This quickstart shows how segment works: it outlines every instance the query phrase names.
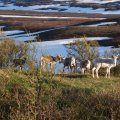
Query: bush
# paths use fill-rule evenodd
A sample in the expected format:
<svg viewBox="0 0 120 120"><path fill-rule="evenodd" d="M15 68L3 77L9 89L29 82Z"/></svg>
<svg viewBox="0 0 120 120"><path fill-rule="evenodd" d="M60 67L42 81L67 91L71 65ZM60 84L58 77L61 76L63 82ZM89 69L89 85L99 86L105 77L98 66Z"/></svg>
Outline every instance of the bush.
<svg viewBox="0 0 120 120"><path fill-rule="evenodd" d="M1 41L0 44L0 67L7 67L15 57L14 58L16 46L14 41L10 41L6 40L8 41L4 40L6 41Z"/></svg>
<svg viewBox="0 0 120 120"><path fill-rule="evenodd" d="M35 120L36 113L35 112L35 94L36 92L33 81L31 84L31 81L29 77L23 75L23 74L11 72L13 71L8 69L4 70L2 70L3 73L8 75L9 77L4 76L0 76L0 120L30 120ZM0 73L1 75L1 71Z"/></svg>
<svg viewBox="0 0 120 120"><path fill-rule="evenodd" d="M113 71L111 71L114 76L120 77L120 64L118 65L111 70Z"/></svg>
<svg viewBox="0 0 120 120"><path fill-rule="evenodd" d="M13 65L13 60L16 59L25 58L23 57L27 58L26 64L25 68L33 70L35 69L36 58L35 53L35 47L27 43L19 43L19 44L14 41L14 40L9 39L7 40L2 40L0 43L0 68L5 68L14 66Z"/></svg>
<svg viewBox="0 0 120 120"><path fill-rule="evenodd" d="M111 76L113 76L120 77L120 65L117 65L117 66L111 69ZM106 68L100 68L99 73L99 75L104 76L106 75Z"/></svg>
<svg viewBox="0 0 120 120"><path fill-rule="evenodd" d="M23 56L27 56L28 46L28 45L24 43L16 44L14 40L3 40L5 41L1 41L0 44L0 67L7 67L11 65L13 60L13 59L18 58L22 58Z"/></svg>

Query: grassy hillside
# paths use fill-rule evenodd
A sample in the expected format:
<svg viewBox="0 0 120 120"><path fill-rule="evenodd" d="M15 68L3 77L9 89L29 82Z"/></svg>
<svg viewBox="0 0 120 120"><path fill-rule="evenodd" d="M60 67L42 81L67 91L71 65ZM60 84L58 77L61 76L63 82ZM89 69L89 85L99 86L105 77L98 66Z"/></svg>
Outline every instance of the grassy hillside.
<svg viewBox="0 0 120 120"><path fill-rule="evenodd" d="M120 119L120 78L116 77L112 77L111 79L107 79L103 77L99 79L94 79L89 76L71 75L66 76L66 75L61 76L59 75L53 75L46 73L35 72L25 71L18 71L11 69L2 69L4 70L0 70L0 119L3 120L44 120L42 119L49 120L51 119L56 120L113 120L111 119L116 120Z"/></svg>

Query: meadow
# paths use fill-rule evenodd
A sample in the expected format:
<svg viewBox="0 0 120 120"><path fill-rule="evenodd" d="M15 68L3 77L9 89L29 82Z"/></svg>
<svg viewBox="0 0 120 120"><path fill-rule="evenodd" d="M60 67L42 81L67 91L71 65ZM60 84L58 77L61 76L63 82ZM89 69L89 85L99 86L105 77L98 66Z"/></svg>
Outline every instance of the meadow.
<svg viewBox="0 0 120 120"><path fill-rule="evenodd" d="M108 79L101 75L99 79L93 79L90 74L85 75L81 75L77 73L75 75L71 74L67 75L57 75L49 73L37 71L27 71L25 70L21 71L9 68L10 69L1 69L0 72L0 119L3 120L52 120L107 120L119 120L120 118L120 76L113 76L109 79Z"/></svg>

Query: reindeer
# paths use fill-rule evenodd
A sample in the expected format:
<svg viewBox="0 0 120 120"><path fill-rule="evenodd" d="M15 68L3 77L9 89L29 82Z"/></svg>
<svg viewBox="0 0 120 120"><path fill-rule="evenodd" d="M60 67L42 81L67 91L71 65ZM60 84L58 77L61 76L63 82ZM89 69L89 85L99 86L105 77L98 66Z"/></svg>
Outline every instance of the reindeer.
<svg viewBox="0 0 120 120"><path fill-rule="evenodd" d="M90 70L91 65L91 61L89 60L82 60L84 61L80 61L81 74L82 73L84 75L86 70Z"/></svg>
<svg viewBox="0 0 120 120"><path fill-rule="evenodd" d="M57 55L56 57L43 54L41 57L40 62L41 69L42 67L44 70L46 63L48 65L49 63L50 66L51 71L52 69L54 64L55 65L60 59L59 55L58 57Z"/></svg>
<svg viewBox="0 0 120 120"><path fill-rule="evenodd" d="M64 64L63 71L64 72L65 67L68 67L68 71L70 67L71 71L72 72L73 67L74 69L74 73L76 70L76 59L73 57L67 57L65 58L60 56L59 55L60 59L59 63L63 63Z"/></svg>
<svg viewBox="0 0 120 120"><path fill-rule="evenodd" d="M22 58L16 59L13 60L13 64L15 67L20 66L20 69L21 71L23 66L26 62L26 57Z"/></svg>
<svg viewBox="0 0 120 120"><path fill-rule="evenodd" d="M94 79L94 75L96 72L96 77L99 78L98 72L100 68L106 68L106 79L107 77L110 78L110 72L111 68L115 67L117 63L117 61L118 55L116 56L112 56L112 58L99 58L94 60L93 63L94 67L92 69L92 75Z"/></svg>

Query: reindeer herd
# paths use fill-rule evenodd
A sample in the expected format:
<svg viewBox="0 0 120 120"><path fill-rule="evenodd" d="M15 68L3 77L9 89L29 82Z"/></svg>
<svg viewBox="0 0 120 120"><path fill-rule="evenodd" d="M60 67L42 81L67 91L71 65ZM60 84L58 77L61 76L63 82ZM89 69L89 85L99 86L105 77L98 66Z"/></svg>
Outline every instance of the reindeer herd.
<svg viewBox="0 0 120 120"><path fill-rule="evenodd" d="M68 67L68 69L71 69L71 73L72 72L74 68L74 72L77 71L77 68L80 67L82 75L83 74L85 74L85 71L88 70L92 70L92 77L94 78L96 74L97 79L98 77L99 79L99 69L102 68L106 68L106 78L110 78L110 72L111 68L115 67L117 65L117 61L118 55L115 56L115 55L110 58L97 58L92 61L88 60L80 61L78 64L77 61L75 58L76 57L66 57L66 58L61 56L61 55L56 56L56 57L44 55L42 55L40 62L41 67L44 67L45 64L50 64L51 68L53 68L51 67L57 63L57 62L62 63L64 67L63 68L63 73L65 69L65 67Z"/></svg>
<svg viewBox="0 0 120 120"><path fill-rule="evenodd" d="M61 64L63 64L63 72L64 72L66 67L72 71L70 72L76 72L80 67L81 74L85 74L85 71L89 70L90 71L91 69L92 73L92 77L94 78L96 74L96 78L99 78L99 69L102 68L106 68L106 78L110 78L110 72L111 68L115 67L117 64L118 55L115 56L115 55L110 58L97 58L92 61L88 60L80 61L79 62L74 58L76 57L63 57L60 55L56 56L56 57L48 55L43 54L40 59L40 69L44 69L46 65L50 65L50 67L51 71L53 67L58 61ZM15 67L20 66L21 70L22 68L22 67L26 62L26 58L21 58L23 59L15 59L14 58L13 63Z"/></svg>

